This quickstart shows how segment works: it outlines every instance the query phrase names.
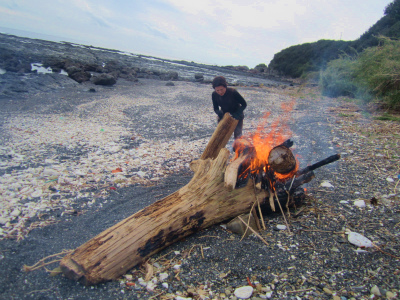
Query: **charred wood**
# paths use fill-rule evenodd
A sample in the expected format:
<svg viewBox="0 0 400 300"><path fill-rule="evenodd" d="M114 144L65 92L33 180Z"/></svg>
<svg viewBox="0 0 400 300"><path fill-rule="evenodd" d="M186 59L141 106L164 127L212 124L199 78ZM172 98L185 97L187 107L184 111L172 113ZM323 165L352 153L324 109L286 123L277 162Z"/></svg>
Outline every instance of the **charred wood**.
<svg viewBox="0 0 400 300"><path fill-rule="evenodd" d="M322 160L301 170L296 173L296 175L301 175L314 170L323 166L331 163L336 161L340 159L340 154L334 154L336 155L329 156L329 157Z"/></svg>

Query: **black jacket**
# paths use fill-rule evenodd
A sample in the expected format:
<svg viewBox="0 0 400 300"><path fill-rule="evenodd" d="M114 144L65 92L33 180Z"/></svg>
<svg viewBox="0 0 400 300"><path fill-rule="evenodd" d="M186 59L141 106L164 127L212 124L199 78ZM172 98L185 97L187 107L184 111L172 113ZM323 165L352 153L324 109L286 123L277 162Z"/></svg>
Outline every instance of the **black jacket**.
<svg viewBox="0 0 400 300"><path fill-rule="evenodd" d="M222 96L218 95L215 91L212 94L212 98L214 110L218 115L219 109L224 113L228 112L232 114L239 112L241 113L240 119L244 119L243 111L247 106L247 104L243 97L235 89L231 88L227 88L226 93Z"/></svg>

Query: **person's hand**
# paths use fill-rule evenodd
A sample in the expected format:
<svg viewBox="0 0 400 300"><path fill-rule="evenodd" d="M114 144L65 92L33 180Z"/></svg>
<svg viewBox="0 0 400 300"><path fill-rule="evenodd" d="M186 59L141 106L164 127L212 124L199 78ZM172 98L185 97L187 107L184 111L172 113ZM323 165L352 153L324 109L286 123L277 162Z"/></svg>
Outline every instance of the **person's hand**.
<svg viewBox="0 0 400 300"><path fill-rule="evenodd" d="M240 116L241 114L237 112L233 113L231 113L232 118L236 119L237 120L241 119L240 118Z"/></svg>
<svg viewBox="0 0 400 300"><path fill-rule="evenodd" d="M233 113L231 113L231 115L234 119L239 120L243 112L243 109L239 108L238 110Z"/></svg>

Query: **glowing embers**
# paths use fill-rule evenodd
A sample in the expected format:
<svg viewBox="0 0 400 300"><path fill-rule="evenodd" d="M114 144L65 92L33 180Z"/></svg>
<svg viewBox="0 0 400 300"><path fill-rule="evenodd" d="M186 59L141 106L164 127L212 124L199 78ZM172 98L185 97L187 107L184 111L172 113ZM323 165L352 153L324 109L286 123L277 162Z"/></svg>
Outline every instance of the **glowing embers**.
<svg viewBox="0 0 400 300"><path fill-rule="evenodd" d="M275 191L275 184L278 180L283 182L293 177L297 171L298 167L298 164L293 154L289 148L293 145L292 141L288 140L275 147L269 147L267 152L264 147L259 147L257 151L255 146L248 139L242 138L235 140L233 147L236 154L236 159L244 159L239 167L236 187L240 187L247 184L248 179L251 177L258 188Z"/></svg>

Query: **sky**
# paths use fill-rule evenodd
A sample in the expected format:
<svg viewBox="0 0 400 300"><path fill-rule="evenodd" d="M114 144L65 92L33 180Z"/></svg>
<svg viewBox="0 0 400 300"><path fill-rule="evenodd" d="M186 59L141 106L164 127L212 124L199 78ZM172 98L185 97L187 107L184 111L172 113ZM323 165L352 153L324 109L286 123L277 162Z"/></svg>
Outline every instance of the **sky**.
<svg viewBox="0 0 400 300"><path fill-rule="evenodd" d="M65 41L169 59L183 60L221 66L232 65L236 66L243 65L253 68L262 63L268 65L275 53L291 46L325 39L338 40L356 40L384 15L384 9L393 0L229 0L72 0L0 0L0 32L22 36L57 41Z"/></svg>

